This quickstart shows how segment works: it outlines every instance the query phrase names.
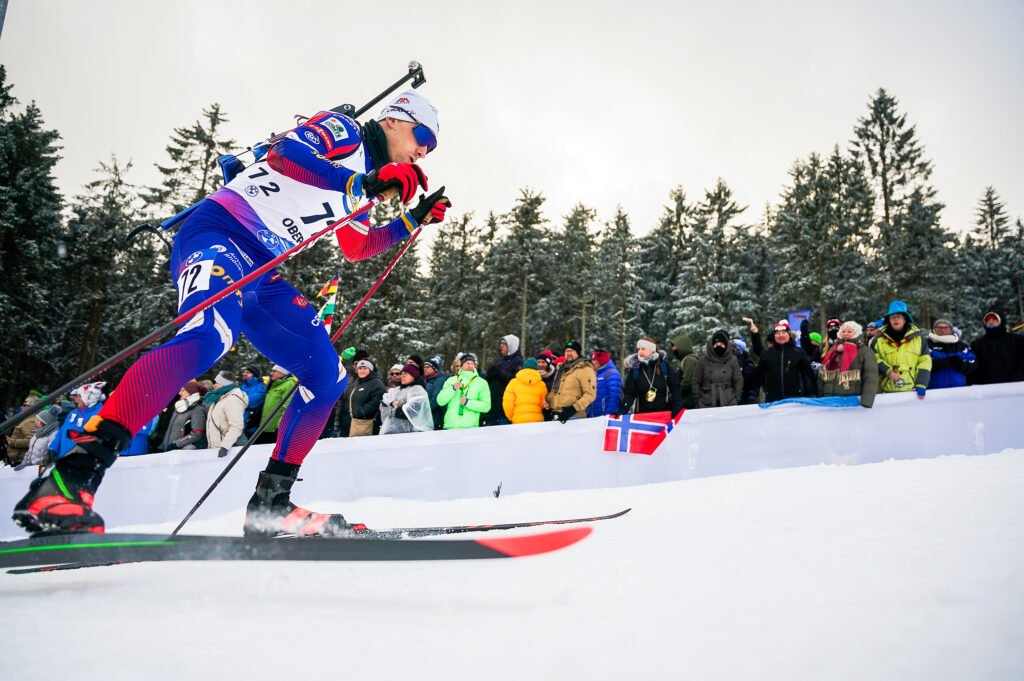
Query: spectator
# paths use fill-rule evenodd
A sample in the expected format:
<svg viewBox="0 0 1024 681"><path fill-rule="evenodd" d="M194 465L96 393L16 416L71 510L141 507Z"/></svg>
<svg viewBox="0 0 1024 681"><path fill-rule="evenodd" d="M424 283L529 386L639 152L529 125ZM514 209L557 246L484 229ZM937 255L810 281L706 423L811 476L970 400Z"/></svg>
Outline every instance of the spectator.
<svg viewBox="0 0 1024 681"><path fill-rule="evenodd" d="M231 447L244 443L244 415L247 404L247 395L236 385L234 372L224 370L217 374L214 380L214 390L209 391L203 400L208 409L206 433L209 447L218 449L218 457L225 457Z"/></svg>
<svg viewBox="0 0 1024 681"><path fill-rule="evenodd" d="M973 341L971 348L976 357L975 372L971 378L973 384L992 384L1024 380L1024 337L1007 332L1004 319L996 311L989 311L983 316L984 335Z"/></svg>
<svg viewBox="0 0 1024 681"><path fill-rule="evenodd" d="M276 444L279 427L284 414L288 408L294 395L293 387L297 383L297 379L286 369L279 365L274 365L269 373L270 383L266 391L264 404L259 416L260 424L267 420L267 425L254 443L259 444ZM278 409L283 400L284 404Z"/></svg>
<svg viewBox="0 0 1024 681"><path fill-rule="evenodd" d="M340 430L342 437L371 436L375 434L377 418L379 414L379 406L386 389L382 380L378 375L372 362L366 358L356 362L356 378L343 410Z"/></svg>
<svg viewBox="0 0 1024 681"><path fill-rule="evenodd" d="M58 416L53 410L44 410L36 414L33 420L35 429L23 458L15 467L15 471L30 466L41 465L45 461L49 445L56 436L60 424Z"/></svg>
<svg viewBox="0 0 1024 681"><path fill-rule="evenodd" d="M444 429L448 430L479 427L482 416L490 411L490 391L487 383L477 371L477 356L472 353L465 353L461 355L459 371L445 381L437 400L438 405L446 408L444 419Z"/></svg>
<svg viewBox="0 0 1024 681"><path fill-rule="evenodd" d="M64 419L63 424L49 446L49 451L53 454L48 458L54 462L69 452L76 445L68 433L82 431L87 421L99 412L106 397L102 390L106 382L100 381L83 385L71 392L71 397L76 407L65 416L63 410L61 414Z"/></svg>
<svg viewBox="0 0 1024 681"><path fill-rule="evenodd" d="M420 372L422 378L424 365L424 360L421 355L415 354L410 354L407 359L404 366L410 364L414 364Z"/></svg>
<svg viewBox="0 0 1024 681"><path fill-rule="evenodd" d="M401 386L401 375L402 365L398 364L391 365L386 383L386 388L389 389Z"/></svg>
<svg viewBox="0 0 1024 681"><path fill-rule="evenodd" d="M929 389L937 389L953 387L961 387L967 385L968 377L974 370L976 356L961 338L959 330L954 327L951 321L939 318L933 325L932 330L927 336L929 351L932 358L932 368Z"/></svg>
<svg viewBox="0 0 1024 681"><path fill-rule="evenodd" d="M503 395L502 405L505 417L513 424L540 422L544 422L543 410L547 389L541 376L537 370L538 364L536 358L531 357L524 360L524 366L509 383Z"/></svg>
<svg viewBox="0 0 1024 681"><path fill-rule="evenodd" d="M799 345L807 354L813 364L819 362L822 355L822 349L821 344L822 338L820 333L810 331L810 323L808 319L803 319L800 326L800 332L798 342Z"/></svg>
<svg viewBox="0 0 1024 681"><path fill-rule="evenodd" d="M382 400L380 410L382 422L380 434L385 434L432 431L434 427L429 398L419 367L412 360L401 368L401 387L387 390Z"/></svg>
<svg viewBox="0 0 1024 681"><path fill-rule="evenodd" d="M7 458L10 465L17 467L21 463L29 448L31 440L38 425L33 418L25 418L17 424L11 433L7 437ZM37 402L39 398L33 395L29 395L24 399L22 407L26 408L31 406Z"/></svg>
<svg viewBox="0 0 1024 681"><path fill-rule="evenodd" d="M743 390L743 377L738 361L731 350L731 343L728 335L724 330L718 329L711 335L705 352L698 361L692 377L692 391L697 397L698 407L705 408L737 405Z"/></svg>
<svg viewBox="0 0 1024 681"><path fill-rule="evenodd" d="M755 384L764 389L766 403L788 398L809 396L814 394L806 386L815 384L816 380L808 354L796 346L788 321L780 320L774 327L770 346L763 351L754 374Z"/></svg>
<svg viewBox="0 0 1024 681"><path fill-rule="evenodd" d="M878 335L880 329L884 322L883 320L877 320L868 323L865 332L865 337L868 345L872 347Z"/></svg>
<svg viewBox="0 0 1024 681"><path fill-rule="evenodd" d="M250 438L258 428L261 422L260 417L267 391L267 386L264 382L259 368L254 365L243 367L241 374L241 381L238 386L246 395L248 399L248 404L245 414L245 435Z"/></svg>
<svg viewBox="0 0 1024 681"><path fill-rule="evenodd" d="M752 404L756 404L758 400L758 392L754 380L754 373L756 366L747 349L746 342L740 338L734 338L732 341L732 351L740 368L743 379L743 390L740 396L739 405Z"/></svg>
<svg viewBox="0 0 1024 681"><path fill-rule="evenodd" d="M545 409L549 410L553 417L564 423L573 418L585 418L587 408L596 398L596 375L591 361L581 358L582 346L578 341L572 340L566 344L562 362L558 363L556 358L556 368L551 388L545 401Z"/></svg>
<svg viewBox="0 0 1024 681"><path fill-rule="evenodd" d="M491 409L485 420L487 425L505 425L510 422L506 417L502 406L505 390L510 381L524 365L522 356L520 352L520 342L517 336L510 334L501 338L498 345L500 355L488 370L486 376L491 398Z"/></svg>
<svg viewBox="0 0 1024 681"><path fill-rule="evenodd" d="M438 355L436 355L424 361L424 378L426 390L430 401L433 422L435 429L439 430L443 428L444 409L437 404L437 397L444 385L447 375L440 370L444 360Z"/></svg>
<svg viewBox="0 0 1024 681"><path fill-rule="evenodd" d="M658 350L656 342L651 337L644 337L637 341L637 352L626 358L623 385L623 398L619 412L624 414L632 411L636 413L671 411L674 417L682 408L680 378L679 372L667 362L665 353Z"/></svg>
<svg viewBox="0 0 1024 681"><path fill-rule="evenodd" d="M544 350L536 356L538 367L538 372L544 382L549 393L554 379L556 364L555 365L556 356L549 350Z"/></svg>
<svg viewBox="0 0 1024 681"><path fill-rule="evenodd" d="M831 343L818 372L818 391L821 396L842 396L859 395L862 408L872 408L878 386L878 376L877 361L874 353L864 341L862 328L855 321L848 321L840 325L835 342Z"/></svg>
<svg viewBox="0 0 1024 681"><path fill-rule="evenodd" d="M160 415L158 413L134 435L127 446L119 454L119 456L128 456L148 454L150 450L149 445L149 440L159 422Z"/></svg>
<svg viewBox="0 0 1024 681"><path fill-rule="evenodd" d="M588 417L595 417L617 413L622 399L622 378L611 358L610 352L597 348L592 354L591 360L596 371L596 398L587 408L586 412Z"/></svg>
<svg viewBox="0 0 1024 681"><path fill-rule="evenodd" d="M693 391L692 381L697 362L697 358L693 351L693 344L691 338L685 334L679 334L671 339L671 350L680 374L680 381L681 407L686 408L696 408L697 404L696 396Z"/></svg>
<svg viewBox="0 0 1024 681"><path fill-rule="evenodd" d="M207 445L206 436L206 427L207 407L202 400L208 391L200 382L194 380L186 383L179 392L179 400L175 402L172 415L159 448L160 451L205 449Z"/></svg>
<svg viewBox="0 0 1024 681"><path fill-rule="evenodd" d="M915 391L919 399L924 399L929 382L932 364L925 333L914 324L905 302L900 300L895 300L890 303L889 309L884 318L884 324L877 335L873 348L876 355L880 375L879 390L884 393Z"/></svg>

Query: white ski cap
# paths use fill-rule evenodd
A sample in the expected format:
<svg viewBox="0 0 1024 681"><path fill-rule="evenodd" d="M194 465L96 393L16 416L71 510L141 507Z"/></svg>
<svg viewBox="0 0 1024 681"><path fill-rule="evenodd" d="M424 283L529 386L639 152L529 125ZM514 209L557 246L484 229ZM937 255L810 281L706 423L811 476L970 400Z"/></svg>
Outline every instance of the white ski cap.
<svg viewBox="0 0 1024 681"><path fill-rule="evenodd" d="M413 90L408 90L401 93L385 107L377 117L378 121L388 118L421 123L427 126L438 138L439 128L438 111L426 97Z"/></svg>

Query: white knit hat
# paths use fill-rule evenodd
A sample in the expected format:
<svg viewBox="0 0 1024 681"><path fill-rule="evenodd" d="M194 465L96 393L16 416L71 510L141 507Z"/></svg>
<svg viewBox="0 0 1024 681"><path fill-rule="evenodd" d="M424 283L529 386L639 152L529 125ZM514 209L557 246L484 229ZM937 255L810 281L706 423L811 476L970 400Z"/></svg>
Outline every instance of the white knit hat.
<svg viewBox="0 0 1024 681"><path fill-rule="evenodd" d="M376 120L380 121L386 118L390 118L412 122L419 122L428 127L438 138L439 128L438 111L426 97L413 90L408 90L401 93L382 110Z"/></svg>
<svg viewBox="0 0 1024 681"><path fill-rule="evenodd" d="M278 372L286 376L290 375L291 372L279 365L274 365L271 370L271 372Z"/></svg>

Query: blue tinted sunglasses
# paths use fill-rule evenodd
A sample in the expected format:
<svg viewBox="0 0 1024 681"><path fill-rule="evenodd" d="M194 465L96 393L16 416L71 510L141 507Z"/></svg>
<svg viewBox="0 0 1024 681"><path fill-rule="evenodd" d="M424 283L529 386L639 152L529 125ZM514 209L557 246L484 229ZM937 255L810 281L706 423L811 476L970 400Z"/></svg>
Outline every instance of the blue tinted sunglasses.
<svg viewBox="0 0 1024 681"><path fill-rule="evenodd" d="M418 145L427 147L429 153L433 151L437 145L437 140L432 130L427 126L419 121L412 113L405 109L397 106L391 106L390 108L396 111L400 111L410 117L416 124L413 129L413 134Z"/></svg>

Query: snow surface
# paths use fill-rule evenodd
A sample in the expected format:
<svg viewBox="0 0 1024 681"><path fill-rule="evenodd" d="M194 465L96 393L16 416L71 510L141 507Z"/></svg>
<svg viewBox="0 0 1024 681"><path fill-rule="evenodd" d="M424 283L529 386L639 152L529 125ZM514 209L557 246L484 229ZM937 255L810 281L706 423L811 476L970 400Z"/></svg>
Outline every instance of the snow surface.
<svg viewBox="0 0 1024 681"><path fill-rule="evenodd" d="M318 510L339 510L372 526L511 521L609 513L631 505L631 514L596 524L594 533L578 545L544 556L501 561L412 563L176 563L132 565L26 576L0 575L0 679L34 679L287 679L808 679L937 680L1024 679L1024 448L983 456L952 456L851 466L821 465L608 489L526 493L499 498L438 501L368 498L343 503L296 499ZM190 533L238 534L242 499L234 512L189 524ZM174 523L110 529L169 531Z"/></svg>

